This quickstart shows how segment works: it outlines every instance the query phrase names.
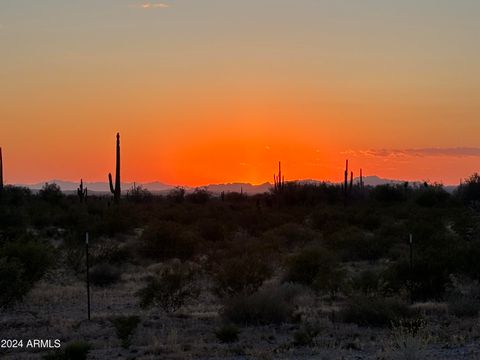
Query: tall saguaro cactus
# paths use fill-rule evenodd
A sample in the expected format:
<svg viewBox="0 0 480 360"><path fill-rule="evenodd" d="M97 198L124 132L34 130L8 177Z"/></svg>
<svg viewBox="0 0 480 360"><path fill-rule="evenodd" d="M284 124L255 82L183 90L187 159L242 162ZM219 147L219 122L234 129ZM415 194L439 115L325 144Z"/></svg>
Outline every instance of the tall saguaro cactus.
<svg viewBox="0 0 480 360"><path fill-rule="evenodd" d="M0 146L0 192L3 191L4 186L3 177L3 162L2 153L2 149Z"/></svg>
<svg viewBox="0 0 480 360"><path fill-rule="evenodd" d="M348 195L348 178L349 172L348 170L349 160L346 160L346 164L344 174L344 183L343 187L345 199L345 201Z"/></svg>
<svg viewBox="0 0 480 360"><path fill-rule="evenodd" d="M120 200L121 194L121 188L120 167L120 135L121 134L117 133L116 140L116 166L115 181L115 185L114 187L111 173L109 173L108 178L109 176L109 181L110 189L114 197L114 200L117 204Z"/></svg>
<svg viewBox="0 0 480 360"><path fill-rule="evenodd" d="M278 169L278 175L275 175L274 173L274 191L277 192L282 192L285 186L285 179L283 175L282 176L281 166L281 162L279 162Z"/></svg>
<svg viewBox="0 0 480 360"><path fill-rule="evenodd" d="M80 185L78 189L77 188L77 193L81 203L85 201L87 197L88 191L86 186L84 189L83 183L83 179L81 179Z"/></svg>
<svg viewBox="0 0 480 360"><path fill-rule="evenodd" d="M350 182L349 191L351 194L353 187L353 183L354 175L353 171L351 171L350 176Z"/></svg>

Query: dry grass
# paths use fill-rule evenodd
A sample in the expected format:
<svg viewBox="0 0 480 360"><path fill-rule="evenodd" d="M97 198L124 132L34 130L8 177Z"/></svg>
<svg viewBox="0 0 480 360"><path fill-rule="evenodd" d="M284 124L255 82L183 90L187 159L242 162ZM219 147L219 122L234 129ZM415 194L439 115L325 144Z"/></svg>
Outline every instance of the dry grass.
<svg viewBox="0 0 480 360"><path fill-rule="evenodd" d="M468 349L473 359L480 339L480 324L478 319L459 319L449 316L444 303L419 303L412 307L430 320L428 331L436 335L428 344L416 337L409 337L404 334L391 335L388 329L372 329L359 327L355 325L332 322L332 314L338 313L342 305L341 301L333 302L306 290L297 299L296 318L304 323L314 323L320 330L311 347L295 347L293 343L293 333L301 328L301 324L289 324L243 328L239 342L231 345L218 343L214 331L220 323L221 302L208 291L209 285L204 278L200 280L203 291L200 296L187 304L177 314L167 315L157 308L142 312L138 305L138 300L133 294L143 286L143 280L164 265L156 264L147 268L140 266L127 266L121 282L107 288L92 288L92 321L86 321L86 293L84 281L75 277L63 274L58 279L53 276L38 283L25 300L13 310L0 314L0 332L3 337L19 336L25 338L60 338L64 344L70 341L85 340L93 346L92 359L127 358L132 355L122 348L109 319L115 316L126 315L139 315L142 320L133 338L131 347L137 359L257 359L261 360L280 359L352 359L361 358L417 359L426 345L425 359L440 359L439 353L449 354L454 349ZM16 353L5 354L5 359L28 359L41 353ZM450 349L443 349L437 344L448 345ZM386 352L383 347L388 348L390 352Z"/></svg>

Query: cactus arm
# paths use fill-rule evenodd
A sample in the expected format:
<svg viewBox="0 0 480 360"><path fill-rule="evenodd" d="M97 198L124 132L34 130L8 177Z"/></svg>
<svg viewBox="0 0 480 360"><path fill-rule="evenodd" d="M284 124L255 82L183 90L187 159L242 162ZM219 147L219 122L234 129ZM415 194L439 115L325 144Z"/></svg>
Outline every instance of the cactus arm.
<svg viewBox="0 0 480 360"><path fill-rule="evenodd" d="M108 176L109 177L109 181L110 191L113 193L111 194L115 194L115 190L113 186L112 176L110 172Z"/></svg>

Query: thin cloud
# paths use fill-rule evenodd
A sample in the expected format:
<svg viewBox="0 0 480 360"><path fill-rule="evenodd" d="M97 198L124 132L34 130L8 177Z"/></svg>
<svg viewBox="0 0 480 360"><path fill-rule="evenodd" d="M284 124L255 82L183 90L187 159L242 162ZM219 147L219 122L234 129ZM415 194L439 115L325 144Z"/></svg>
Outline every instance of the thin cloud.
<svg viewBox="0 0 480 360"><path fill-rule="evenodd" d="M130 7L134 8L143 9L163 9L171 7L168 4L164 3L154 3L146 2L148 3L143 3L130 5Z"/></svg>
<svg viewBox="0 0 480 360"><path fill-rule="evenodd" d="M378 157L403 158L404 157L433 157L437 156L452 157L480 157L480 148L470 147L455 147L451 148L427 148L405 149L379 149L357 150L348 150L343 153L355 156Z"/></svg>

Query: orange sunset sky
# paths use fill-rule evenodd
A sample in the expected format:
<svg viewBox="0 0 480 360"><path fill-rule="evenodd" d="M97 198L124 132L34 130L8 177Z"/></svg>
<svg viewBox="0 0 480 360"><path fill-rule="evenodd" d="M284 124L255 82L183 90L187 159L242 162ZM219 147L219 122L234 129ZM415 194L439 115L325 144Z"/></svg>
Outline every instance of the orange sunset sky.
<svg viewBox="0 0 480 360"><path fill-rule="evenodd" d="M455 184L480 168L480 46L480 2L475 0L405 0L399 1L359 0L167 0L160 2L109 0L95 1L19 0L0 2L0 145L3 149L6 183L31 183L52 179L106 181L108 172L114 171L116 131L122 134L122 180L142 182L158 180L165 183L195 186L211 183L236 182L262 183L271 180L279 159L287 179L341 180L345 158L349 158L356 176L361 166L366 175L409 180L424 180Z"/></svg>

